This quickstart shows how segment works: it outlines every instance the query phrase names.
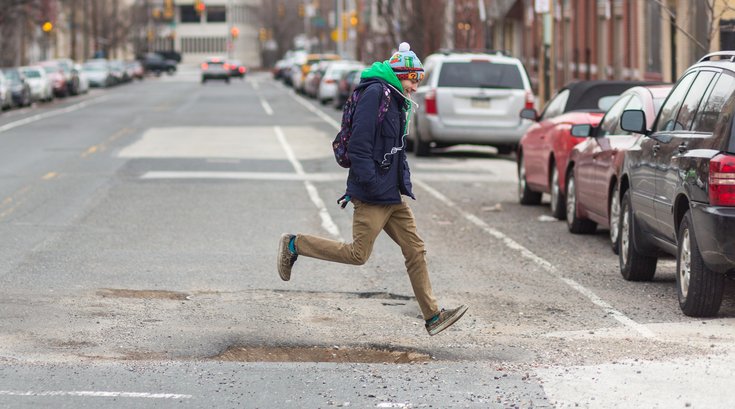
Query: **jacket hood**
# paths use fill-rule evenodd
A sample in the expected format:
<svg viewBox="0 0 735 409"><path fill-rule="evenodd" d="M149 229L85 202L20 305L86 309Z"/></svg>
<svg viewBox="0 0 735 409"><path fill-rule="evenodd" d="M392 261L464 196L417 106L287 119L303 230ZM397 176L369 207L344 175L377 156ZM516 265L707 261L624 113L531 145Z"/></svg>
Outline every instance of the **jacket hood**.
<svg viewBox="0 0 735 409"><path fill-rule="evenodd" d="M382 62L375 62L369 67L363 70L360 78L363 80L374 78L381 79L398 90L402 96L402 87L400 81L387 61Z"/></svg>

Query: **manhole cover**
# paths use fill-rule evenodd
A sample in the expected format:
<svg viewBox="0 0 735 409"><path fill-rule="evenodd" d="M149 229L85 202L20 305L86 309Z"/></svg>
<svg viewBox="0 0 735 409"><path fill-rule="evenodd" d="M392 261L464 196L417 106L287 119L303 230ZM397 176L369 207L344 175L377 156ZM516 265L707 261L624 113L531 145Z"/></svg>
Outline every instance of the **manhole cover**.
<svg viewBox="0 0 735 409"><path fill-rule="evenodd" d="M413 351L376 348L347 347L253 347L233 346L213 358L213 360L247 362L325 362L348 363L394 363L398 364L424 362L430 361L431 357L427 354Z"/></svg>
<svg viewBox="0 0 735 409"><path fill-rule="evenodd" d="M143 290L121 289L101 289L97 291L98 295L105 298L128 298L151 299L180 300L188 300L189 294L180 292L159 290Z"/></svg>

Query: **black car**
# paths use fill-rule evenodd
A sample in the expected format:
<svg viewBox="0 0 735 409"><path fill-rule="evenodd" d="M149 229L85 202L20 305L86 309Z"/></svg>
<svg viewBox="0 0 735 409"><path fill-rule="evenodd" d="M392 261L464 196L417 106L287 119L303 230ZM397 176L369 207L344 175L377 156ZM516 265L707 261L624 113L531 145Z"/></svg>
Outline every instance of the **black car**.
<svg viewBox="0 0 735 409"><path fill-rule="evenodd" d="M621 209L620 225L621 239L619 257L621 274L628 280L640 281L651 280L655 273L658 257L666 253L677 256L677 283L679 304L685 315L698 317L715 315L720 308L726 276L735 274L735 138L734 134L735 95L735 51L708 54L686 71L667 97L651 129L646 129L646 115L640 110L625 110L621 118L621 128L645 135L625 155L620 181Z"/></svg>
<svg viewBox="0 0 735 409"><path fill-rule="evenodd" d="M29 84L26 82L24 74L17 68L3 68L2 70L5 78L8 83L12 98L12 102L14 106L21 107L30 106L32 102L31 92Z"/></svg>
<svg viewBox="0 0 735 409"><path fill-rule="evenodd" d="M163 58L165 57L158 53L146 53L141 60L141 64L142 64L146 72L150 72L159 75L164 72L170 75L172 75L176 72L177 68L177 62L174 60Z"/></svg>

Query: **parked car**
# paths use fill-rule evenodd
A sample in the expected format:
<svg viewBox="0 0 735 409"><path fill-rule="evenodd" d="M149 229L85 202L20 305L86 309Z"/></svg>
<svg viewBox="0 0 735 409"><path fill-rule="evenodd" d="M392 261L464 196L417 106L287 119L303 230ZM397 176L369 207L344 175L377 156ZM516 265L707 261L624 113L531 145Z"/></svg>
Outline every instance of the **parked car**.
<svg viewBox="0 0 735 409"><path fill-rule="evenodd" d="M69 95L76 95L80 93L79 84L79 79L78 72L74 68L75 64L73 60L66 58L57 59L52 61L56 62L60 66L63 73L65 77Z"/></svg>
<svg viewBox="0 0 735 409"><path fill-rule="evenodd" d="M677 258L676 279L679 305L685 315L697 317L716 315L721 305L726 275L735 273L735 139L733 128L735 109L735 51L725 51L706 55L684 73L670 93L659 112L652 128L647 127L647 114L642 110L625 110L621 118L622 129L644 135L625 155L620 181L621 209L621 239L619 257L621 273L626 280L643 281L652 279L655 274L658 256L669 253Z"/></svg>
<svg viewBox="0 0 735 409"><path fill-rule="evenodd" d="M527 73L520 60L500 53L474 53L446 51L427 56L424 65L427 77L419 86L414 97L419 106L411 122L413 128L407 138L409 151L415 146L417 156L429 156L432 144L438 147L462 144L492 145L502 153L512 152L531 122L519 117L518 113L524 108L534 108L535 100Z"/></svg>
<svg viewBox="0 0 735 409"><path fill-rule="evenodd" d="M44 61L39 63L46 72L52 83L53 90L56 97L65 97L71 94L70 93L68 83L68 78L61 65L54 61Z"/></svg>
<svg viewBox="0 0 735 409"><path fill-rule="evenodd" d="M0 110L6 110L12 108L12 97L8 81L3 74L0 69Z"/></svg>
<svg viewBox="0 0 735 409"><path fill-rule="evenodd" d="M589 124L596 127L604 113L622 92L633 86L650 84L641 82L625 81L581 81L571 83L559 90L547 104L540 116L535 109L529 107L520 111L520 117L534 121L533 125L527 130L521 139L517 154L519 202L524 205L541 203L542 193L550 193L552 215L562 221L565 217L565 172L569 155L573 147L585 139L570 135L571 127L576 124Z"/></svg>
<svg viewBox="0 0 735 409"><path fill-rule="evenodd" d="M341 60L339 61L335 61L328 65L319 83L316 94L316 98L324 105L333 100L337 96L338 82L344 73L350 71L357 69L363 69L365 66L361 62L352 60Z"/></svg>
<svg viewBox="0 0 735 409"><path fill-rule="evenodd" d="M19 69L20 68L1 68L3 74L8 83L12 99L13 106L20 107L30 106L32 102L31 92L29 84L26 82L25 77Z"/></svg>
<svg viewBox="0 0 735 409"><path fill-rule="evenodd" d="M312 98L316 98L317 91L322 78L328 66L333 61L325 60L326 61L321 61L312 65L309 72L306 77L304 81L304 94Z"/></svg>
<svg viewBox="0 0 735 409"><path fill-rule="evenodd" d="M329 60L340 60L341 56L334 54L300 54L297 60L295 60L291 70L291 82L295 92L304 93L305 80L312 66L320 61Z"/></svg>
<svg viewBox="0 0 735 409"><path fill-rule="evenodd" d="M230 80L230 73L229 66L222 57L211 57L201 64L201 82L205 84L207 80L215 79L222 80L229 84Z"/></svg>
<svg viewBox="0 0 735 409"><path fill-rule="evenodd" d="M91 87L100 87L105 88L115 84L115 79L112 73L111 67L107 59L93 59L85 62L82 67L82 71L86 74Z"/></svg>
<svg viewBox="0 0 735 409"><path fill-rule="evenodd" d="M79 84L78 87L78 94L84 94L89 92L90 85L89 78L83 68L81 64L74 64L73 70L78 77Z"/></svg>
<svg viewBox="0 0 735 409"><path fill-rule="evenodd" d="M27 66L21 67L21 71L24 75L30 87L32 100L37 101L50 101L54 98L53 91L53 86L50 79L43 68L39 66Z"/></svg>
<svg viewBox="0 0 735 409"><path fill-rule="evenodd" d="M142 64L146 72L154 73L155 75L159 75L162 73L166 73L173 76L177 69L177 62L171 59L167 59L159 53L146 53L141 61Z"/></svg>
<svg viewBox="0 0 735 409"><path fill-rule="evenodd" d="M342 110L344 105L360 81L361 77L362 69L352 69L345 72L337 83L337 92L334 101L334 105L335 109Z"/></svg>
<svg viewBox="0 0 735 409"><path fill-rule="evenodd" d="M141 80L145 79L144 78L145 71L140 61L133 60L131 61L126 61L125 63L129 73L131 74L131 78Z"/></svg>
<svg viewBox="0 0 735 409"><path fill-rule="evenodd" d="M244 79L247 72L247 67L243 65L241 61L237 60L229 60L228 63L230 71L230 77L239 77L240 79Z"/></svg>
<svg viewBox="0 0 735 409"><path fill-rule="evenodd" d="M587 138L572 149L566 170L566 220L569 231L576 234L591 233L595 231L598 225L608 229L612 249L617 255L619 242L619 225L620 205L618 184L624 153L642 136L620 129L620 117L625 109L641 109L647 114L647 129L651 127L657 113L673 85L634 86L624 92L605 114L597 128L587 124L574 125L571 130L572 136Z"/></svg>

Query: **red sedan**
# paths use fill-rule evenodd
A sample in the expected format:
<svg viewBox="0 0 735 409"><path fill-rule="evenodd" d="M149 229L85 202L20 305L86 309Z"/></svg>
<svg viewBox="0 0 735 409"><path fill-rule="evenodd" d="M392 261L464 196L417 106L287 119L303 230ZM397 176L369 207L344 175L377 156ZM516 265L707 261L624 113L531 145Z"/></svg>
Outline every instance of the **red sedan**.
<svg viewBox="0 0 735 409"><path fill-rule="evenodd" d="M565 200L565 178L569 154L574 146L585 138L572 136L570 132L573 125L582 124L596 126L606 111L622 92L635 85L648 85L648 83L625 81L581 81L566 85L548 102L540 117L534 109L523 109L520 117L536 121L521 138L517 156L519 179L519 203L524 204L539 204L543 193L550 193L552 215L561 221L566 217Z"/></svg>
<svg viewBox="0 0 735 409"><path fill-rule="evenodd" d="M624 92L607 112L597 127L586 125L577 125L572 128L572 135L586 137L585 141L575 146L571 153L566 171L566 217L569 231L573 233L593 233L598 225L610 229L610 238L613 251L617 254L619 233L618 224L620 212L620 198L618 192L618 179L625 151L634 145L641 135L623 131L620 125L620 117L624 110L644 110L647 120L647 129L651 128L657 113L672 87L671 85L637 86Z"/></svg>

